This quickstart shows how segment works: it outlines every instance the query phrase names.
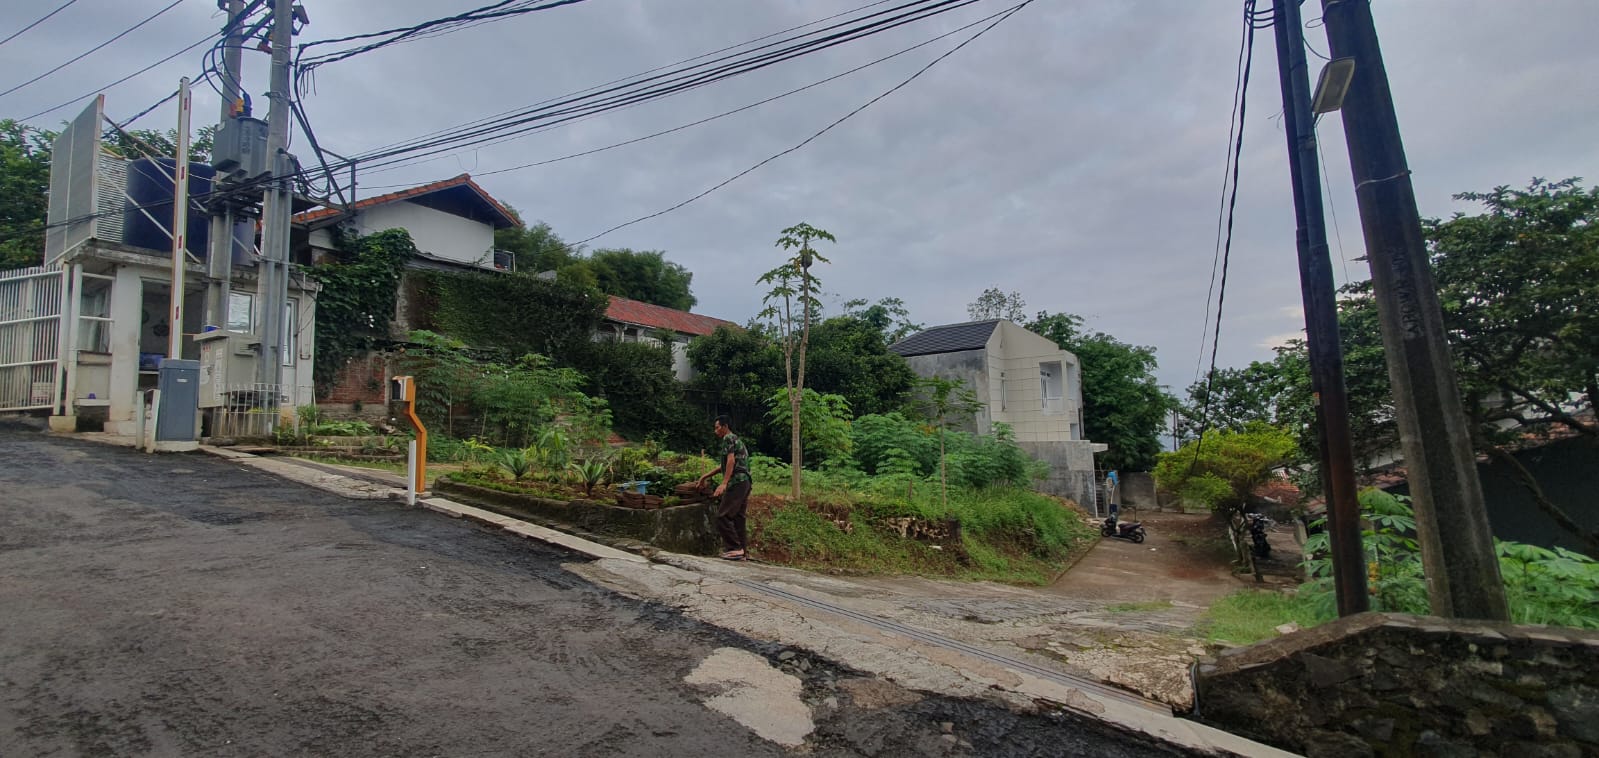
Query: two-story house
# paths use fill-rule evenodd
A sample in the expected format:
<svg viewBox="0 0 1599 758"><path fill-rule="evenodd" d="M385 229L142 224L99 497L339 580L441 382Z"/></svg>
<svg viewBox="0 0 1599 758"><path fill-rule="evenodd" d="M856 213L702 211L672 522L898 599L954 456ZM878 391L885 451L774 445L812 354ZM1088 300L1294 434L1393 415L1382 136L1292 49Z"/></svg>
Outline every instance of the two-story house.
<svg viewBox="0 0 1599 758"><path fill-rule="evenodd" d="M1083 439L1083 406L1080 364L1077 357L1048 339L1006 320L990 320L930 327L890 346L890 350L902 356L919 376L959 380L975 393L982 406L966 427L979 435L991 433L996 422L1006 424L1013 430L1016 442L1033 456L1049 464L1051 471L1040 489L1093 505L1095 481L1093 455L1106 447Z"/></svg>

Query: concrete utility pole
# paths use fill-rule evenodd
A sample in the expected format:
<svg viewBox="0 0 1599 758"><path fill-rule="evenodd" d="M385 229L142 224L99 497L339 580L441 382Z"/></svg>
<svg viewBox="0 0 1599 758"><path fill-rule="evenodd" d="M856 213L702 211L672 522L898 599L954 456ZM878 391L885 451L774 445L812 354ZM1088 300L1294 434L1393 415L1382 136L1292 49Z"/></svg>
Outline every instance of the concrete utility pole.
<svg viewBox="0 0 1599 758"><path fill-rule="evenodd" d="M186 77L180 80L178 100L178 118L174 178L174 208L172 234L173 240L169 314L168 358L181 359L182 355L186 266L188 253L187 246L190 164L189 156L190 146L191 101L190 80Z"/></svg>
<svg viewBox="0 0 1599 758"><path fill-rule="evenodd" d="M219 211L214 208L210 219L208 265L208 277L206 323L224 328L227 322L232 270L231 264L234 218L231 204ZM223 44L221 83L222 97L218 126L222 127L234 116L242 95L241 67L243 32L241 16L246 0L226 0L227 30ZM213 197L222 195L219 176L213 188Z"/></svg>
<svg viewBox="0 0 1599 758"><path fill-rule="evenodd" d="M1313 396L1316 400L1322 488L1328 507L1328 520L1338 612L1341 617L1369 610L1366 563L1362 541L1336 299L1326 233L1299 0L1273 0L1273 15L1294 203L1298 225L1296 237Z"/></svg>
<svg viewBox="0 0 1599 758"><path fill-rule="evenodd" d="M286 149L289 134L290 104L290 59L292 40L293 0L272 0L271 58L267 150L273 179L267 188L263 205L262 249L258 294L261 307L259 336L261 347L257 377L259 384L280 385L283 344L283 318L287 295L287 269L292 203L291 175L293 163Z"/></svg>
<svg viewBox="0 0 1599 758"><path fill-rule="evenodd" d="M1355 58L1355 71L1341 110L1405 458L1432 612L1445 617L1508 620L1508 611L1468 427L1459 394L1394 107L1368 0L1321 0L1332 56Z"/></svg>

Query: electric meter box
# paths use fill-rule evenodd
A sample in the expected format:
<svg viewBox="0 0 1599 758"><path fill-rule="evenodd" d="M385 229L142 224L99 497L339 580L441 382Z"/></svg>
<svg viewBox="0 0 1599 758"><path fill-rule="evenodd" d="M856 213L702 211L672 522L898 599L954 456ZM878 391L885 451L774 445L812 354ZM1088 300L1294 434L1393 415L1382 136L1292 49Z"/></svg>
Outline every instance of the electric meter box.
<svg viewBox="0 0 1599 758"><path fill-rule="evenodd" d="M259 338L253 335L232 333L219 330L199 333L194 338L200 347L199 374L199 408L213 408L225 405L228 385L246 385L255 382Z"/></svg>

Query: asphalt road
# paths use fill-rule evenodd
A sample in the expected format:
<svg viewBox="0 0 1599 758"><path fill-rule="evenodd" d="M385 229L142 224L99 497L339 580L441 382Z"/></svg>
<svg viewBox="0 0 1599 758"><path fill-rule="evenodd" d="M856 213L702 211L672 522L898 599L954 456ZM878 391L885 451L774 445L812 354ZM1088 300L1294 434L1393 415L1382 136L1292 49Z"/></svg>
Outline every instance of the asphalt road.
<svg viewBox="0 0 1599 758"><path fill-rule="evenodd" d="M816 723L802 750L812 755L1171 755L1161 748L1062 715L1016 714L989 703L927 696L859 702L838 684L855 676L841 663L800 658L589 584L561 568L579 558L545 546L399 504L349 501L204 455L154 456L0 425L0 756L145 755L510 756L762 756L789 752L704 704L718 693L683 681L709 654L732 647L754 653L800 676Z"/></svg>

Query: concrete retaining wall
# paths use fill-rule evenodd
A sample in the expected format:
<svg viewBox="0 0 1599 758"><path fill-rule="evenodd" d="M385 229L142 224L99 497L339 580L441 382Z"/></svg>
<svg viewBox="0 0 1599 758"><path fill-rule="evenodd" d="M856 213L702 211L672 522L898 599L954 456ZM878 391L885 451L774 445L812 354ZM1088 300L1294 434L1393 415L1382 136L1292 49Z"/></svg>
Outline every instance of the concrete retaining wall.
<svg viewBox="0 0 1599 758"><path fill-rule="evenodd" d="M1201 666L1196 677L1197 716L1206 723L1315 758L1322 756L1571 756L1599 756L1599 633L1556 628L1472 622L1369 612L1223 654L1218 660Z"/></svg>
<svg viewBox="0 0 1599 758"><path fill-rule="evenodd" d="M720 547L711 525L710 505L705 504L687 505L651 510L635 509L582 500L568 502L500 491L456 482L440 476L433 487L436 492L451 499L513 517L565 524L595 534L644 542L675 552L704 555L715 554Z"/></svg>
<svg viewBox="0 0 1599 758"><path fill-rule="evenodd" d="M1040 491L1072 499L1089 511L1093 511L1097 484L1091 443L1082 441L1020 442L1016 443L1029 455L1048 464L1049 475L1035 486Z"/></svg>

